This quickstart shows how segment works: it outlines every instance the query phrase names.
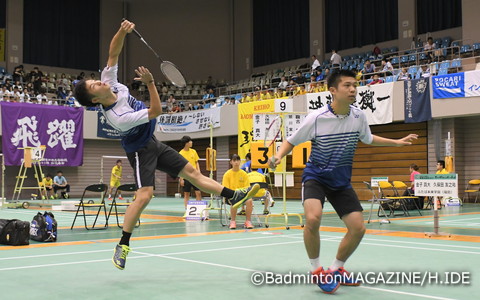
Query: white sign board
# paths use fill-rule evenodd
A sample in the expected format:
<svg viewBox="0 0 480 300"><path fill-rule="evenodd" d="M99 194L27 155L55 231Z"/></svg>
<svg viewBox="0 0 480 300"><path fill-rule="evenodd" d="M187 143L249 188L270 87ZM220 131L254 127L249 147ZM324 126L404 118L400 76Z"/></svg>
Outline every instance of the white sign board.
<svg viewBox="0 0 480 300"><path fill-rule="evenodd" d="M208 205L208 201L188 201L187 208L186 213L187 211L186 220L199 220L206 219L208 216L208 210L204 210L206 209ZM201 214L202 212L204 212L202 217Z"/></svg>
<svg viewBox="0 0 480 300"><path fill-rule="evenodd" d="M458 198L458 174L417 174L414 181L415 189L415 196L440 196L447 197Z"/></svg>
<svg viewBox="0 0 480 300"><path fill-rule="evenodd" d="M275 112L293 112L293 99L289 98L287 99L275 99L275 108L274 106Z"/></svg>
<svg viewBox="0 0 480 300"><path fill-rule="evenodd" d="M388 183L388 177L371 177L371 185L372 187L376 187L380 186L377 184L381 181L387 181Z"/></svg>

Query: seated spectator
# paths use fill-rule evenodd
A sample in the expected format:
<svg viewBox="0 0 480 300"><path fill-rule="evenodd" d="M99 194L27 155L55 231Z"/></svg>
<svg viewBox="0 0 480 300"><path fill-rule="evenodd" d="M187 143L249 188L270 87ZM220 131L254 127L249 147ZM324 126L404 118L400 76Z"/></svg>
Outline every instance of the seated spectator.
<svg viewBox="0 0 480 300"><path fill-rule="evenodd" d="M173 107L171 111L171 113L176 113L181 112L181 109L177 103L175 103L174 102Z"/></svg>
<svg viewBox="0 0 480 300"><path fill-rule="evenodd" d="M72 107L76 106L75 105L75 100L76 100L74 96L73 97L73 92L71 91L69 91L69 93L66 99L65 104L66 105Z"/></svg>
<svg viewBox="0 0 480 300"><path fill-rule="evenodd" d="M321 70L316 70L315 80L318 82L319 81L321 81L325 79L325 76L323 75Z"/></svg>
<svg viewBox="0 0 480 300"><path fill-rule="evenodd" d="M434 50L436 49L436 45L433 42L433 38L431 37L430 36L427 40L427 41L424 46L424 51L425 51L428 58L429 58L428 61L429 63L433 61L434 59Z"/></svg>
<svg viewBox="0 0 480 300"><path fill-rule="evenodd" d="M305 79L301 72L299 70L296 74L296 75L293 79L293 80L296 84L300 85L305 83Z"/></svg>
<svg viewBox="0 0 480 300"><path fill-rule="evenodd" d="M310 82L307 89L308 92L311 93L315 92L317 87L317 83L314 76L311 76L310 78Z"/></svg>
<svg viewBox="0 0 480 300"><path fill-rule="evenodd" d="M65 73L62 73L60 78L58 79L57 80L57 87L62 87L65 91L69 85L69 81L66 77Z"/></svg>
<svg viewBox="0 0 480 300"><path fill-rule="evenodd" d="M67 96L67 94L64 89L63 87L59 86L57 90L57 99L65 100Z"/></svg>
<svg viewBox="0 0 480 300"><path fill-rule="evenodd" d="M362 68L362 72L363 74L374 73L375 71L375 65L371 63L371 61L370 60L366 60L364 66L363 70ZM370 76L367 78L366 78L367 80Z"/></svg>
<svg viewBox="0 0 480 300"><path fill-rule="evenodd" d="M351 70L355 72L356 76L357 77L355 77L358 82L360 82L361 81L363 76L363 72L361 68L360 70Z"/></svg>
<svg viewBox="0 0 480 300"><path fill-rule="evenodd" d="M12 78L15 83L17 81L23 83L25 80L25 74L23 65L19 65L14 68L14 71L12 75Z"/></svg>
<svg viewBox="0 0 480 300"><path fill-rule="evenodd" d="M47 104L48 100L47 95L46 97L46 92L43 88L40 93L36 96L36 98L38 102L39 103L43 104Z"/></svg>
<svg viewBox="0 0 480 300"><path fill-rule="evenodd" d="M281 98L287 97L287 94L285 89L283 89L278 88L274 90L276 91L275 92L274 94L276 99Z"/></svg>
<svg viewBox="0 0 480 300"><path fill-rule="evenodd" d="M285 76L282 76L279 85L278 83L278 88L282 89L286 89L286 88L288 85L288 81L287 81Z"/></svg>
<svg viewBox="0 0 480 300"><path fill-rule="evenodd" d="M319 92L324 92L328 90L327 88L327 84L326 86L325 81L322 81L318 82L318 83L316 91Z"/></svg>
<svg viewBox="0 0 480 300"><path fill-rule="evenodd" d="M170 94L170 95L166 102L167 102L167 112L171 112L175 103L176 103L176 99L175 99L173 94Z"/></svg>
<svg viewBox="0 0 480 300"><path fill-rule="evenodd" d="M367 84L369 86L377 84L380 84L384 82L380 77L378 74L374 74L373 79L373 81Z"/></svg>
<svg viewBox="0 0 480 300"><path fill-rule="evenodd" d="M205 99L215 98L214 92L213 89L212 90L211 88L207 90L203 96L202 99L207 100Z"/></svg>
<svg viewBox="0 0 480 300"><path fill-rule="evenodd" d="M382 72L385 72L386 77L387 76L391 76L393 73L394 68L393 67L390 61L387 60L389 59L383 58L381 62L382 66Z"/></svg>
<svg viewBox="0 0 480 300"><path fill-rule="evenodd" d="M423 78L427 78L431 76L430 72L430 68L426 65L422 65L421 68L421 77Z"/></svg>
<svg viewBox="0 0 480 300"><path fill-rule="evenodd" d="M40 189L42 199L46 199L51 198L49 199L54 199L53 190L53 184L52 175L47 173L40 183L40 187L42 187L41 191Z"/></svg>
<svg viewBox="0 0 480 300"><path fill-rule="evenodd" d="M446 170L445 165L445 161L443 160L438 160L436 166L436 174L448 174L450 173Z"/></svg>
<svg viewBox="0 0 480 300"><path fill-rule="evenodd" d="M377 56L381 54L381 49L376 45L374 45L374 48L372 52L375 56Z"/></svg>
<svg viewBox="0 0 480 300"><path fill-rule="evenodd" d="M70 186L67 181L65 177L63 176L63 172L59 170L54 178L53 183L53 187L55 198L59 198L58 197L57 191L61 190L62 192L61 191L62 198L67 199L69 198Z"/></svg>
<svg viewBox="0 0 480 300"><path fill-rule="evenodd" d="M402 68L399 74L398 75L398 79L396 80L401 81L410 80L411 78L410 79L410 74L408 72L407 68Z"/></svg>

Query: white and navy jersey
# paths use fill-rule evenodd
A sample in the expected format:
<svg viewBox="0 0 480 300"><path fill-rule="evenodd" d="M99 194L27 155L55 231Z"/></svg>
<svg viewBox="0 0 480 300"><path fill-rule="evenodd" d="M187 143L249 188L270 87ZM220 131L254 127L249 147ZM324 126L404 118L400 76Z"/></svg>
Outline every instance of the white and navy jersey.
<svg viewBox="0 0 480 300"><path fill-rule="evenodd" d="M152 137L155 127L156 119L149 120L148 115L148 110L144 103L136 99L130 95L128 88L124 85L118 82L117 76L118 70L118 65L110 67L105 67L101 74L101 81L110 85L113 92L117 95L117 99L115 103L105 108L101 106L101 110L107 121L113 128L119 131L122 138L122 145L127 153L134 152L145 146Z"/></svg>
<svg viewBox="0 0 480 300"><path fill-rule="evenodd" d="M346 117L338 117L333 112L329 104L320 109L311 113L307 116L298 130L291 136L287 139L292 145L297 145L306 141L312 141L312 151L302 177L302 182L313 179L316 180L330 188L335 190L351 188L351 181L353 158L359 140L366 144L372 144L373 138L366 117L362 111L354 106L350 106L350 114Z"/></svg>

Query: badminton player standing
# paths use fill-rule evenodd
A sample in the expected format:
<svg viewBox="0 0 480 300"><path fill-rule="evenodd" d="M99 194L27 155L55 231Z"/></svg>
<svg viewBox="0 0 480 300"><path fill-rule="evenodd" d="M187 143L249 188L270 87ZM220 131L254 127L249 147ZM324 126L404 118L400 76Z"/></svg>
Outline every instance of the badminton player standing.
<svg viewBox="0 0 480 300"><path fill-rule="evenodd" d="M355 103L357 82L353 72L344 69L329 76L327 83L334 100L331 105L326 106L308 115L298 130L282 144L279 150L269 162L271 167L279 164L284 156L292 150L294 146L306 141L312 141L312 151L302 177L302 197L306 220L306 224L304 232L304 244L313 269L313 274L319 275L318 285L325 293L333 293L341 285L359 285L353 280L345 280L350 278L343 267L344 263L356 249L363 237L365 230L361 204L351 185L352 166L354 153L359 139L366 144L381 146L401 146L408 145L419 136L411 134L401 139L395 140L372 135L365 115L361 110L351 105ZM347 232L340 243L336 257L328 270L322 268L319 261L320 243L320 236L319 231L325 198L326 196L347 228Z"/></svg>
<svg viewBox="0 0 480 300"><path fill-rule="evenodd" d="M227 199L227 203L237 208L259 191L259 185L243 189L233 190L224 187L217 182L203 175L175 150L157 140L154 135L156 119L162 112L161 102L152 75L148 69L142 66L135 70L137 75L135 79L143 82L148 88L150 96L150 108L146 107L144 103L131 96L127 87L117 81L118 61L126 35L134 29L134 24L125 19L110 43L108 62L101 75L101 80L81 80L75 87L74 95L80 104L87 107L98 106L109 124L122 134L122 145L133 168L137 187L136 198L126 212L121 240L114 250L113 263L118 269L124 269L127 255L130 251L129 242L135 224L152 197L155 180L155 169L165 172L175 178L179 176L188 180L205 192L222 196Z"/></svg>

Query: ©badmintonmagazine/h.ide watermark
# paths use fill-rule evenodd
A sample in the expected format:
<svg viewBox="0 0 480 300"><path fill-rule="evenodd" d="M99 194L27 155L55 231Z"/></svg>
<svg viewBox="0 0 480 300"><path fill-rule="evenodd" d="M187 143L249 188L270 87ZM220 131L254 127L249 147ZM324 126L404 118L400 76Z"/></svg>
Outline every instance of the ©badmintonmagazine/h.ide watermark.
<svg viewBox="0 0 480 300"><path fill-rule="evenodd" d="M364 285L414 285L418 286L437 285L471 285L471 272L449 271L442 272L428 271L387 271L385 272L352 272L348 274L327 274L323 273L318 275L314 275L310 273L301 274L290 272L281 274L273 272L256 272L252 273L250 279L252 284L257 286L268 285L285 285L308 284L315 284L318 282L330 283L334 280L338 282L343 281L354 281Z"/></svg>

